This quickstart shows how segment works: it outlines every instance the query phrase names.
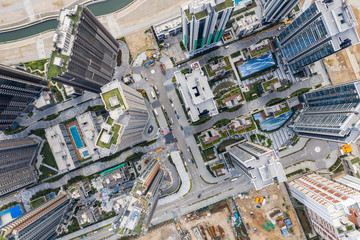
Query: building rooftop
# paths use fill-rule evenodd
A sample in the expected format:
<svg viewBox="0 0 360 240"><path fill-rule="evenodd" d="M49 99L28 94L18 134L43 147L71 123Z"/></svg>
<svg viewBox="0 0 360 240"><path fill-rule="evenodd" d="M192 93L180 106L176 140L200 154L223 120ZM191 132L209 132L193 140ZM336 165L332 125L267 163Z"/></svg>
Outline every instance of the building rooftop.
<svg viewBox="0 0 360 240"><path fill-rule="evenodd" d="M100 147L110 149L113 144L114 146L118 144L119 137L121 133L121 129L122 129L121 125L115 124L112 127L111 125L111 130L109 131L103 128L98 138L96 145Z"/></svg>
<svg viewBox="0 0 360 240"><path fill-rule="evenodd" d="M232 156L232 160L234 165L239 167L243 173L251 179L251 181L254 185L256 190L258 190L268 185L273 183L274 177L280 182L286 181L286 177L281 164L279 161L277 156L273 150L251 142L247 141L248 142L236 143L231 145L226 148L227 152Z"/></svg>
<svg viewBox="0 0 360 240"><path fill-rule="evenodd" d="M74 169L75 165L70 152L69 149L59 125L56 125L45 129L45 135L47 140L49 144L57 165L59 170L70 169Z"/></svg>
<svg viewBox="0 0 360 240"><path fill-rule="evenodd" d="M81 13L82 7L77 5L72 9L62 9L59 16L58 20L59 24L53 37L53 41L55 45L55 49L52 54L48 68L47 75L48 79L53 78L51 77L56 77L66 71L69 58L72 48L75 37L76 30Z"/></svg>
<svg viewBox="0 0 360 240"><path fill-rule="evenodd" d="M196 121L199 119L199 115L204 112L208 111L210 116L215 115L218 113L216 104L213 99L214 96L209 86L207 77L204 74L201 68L195 68L191 73L183 75L180 71L174 73L177 80L180 84L180 88L186 108L190 108L190 113L192 121Z"/></svg>

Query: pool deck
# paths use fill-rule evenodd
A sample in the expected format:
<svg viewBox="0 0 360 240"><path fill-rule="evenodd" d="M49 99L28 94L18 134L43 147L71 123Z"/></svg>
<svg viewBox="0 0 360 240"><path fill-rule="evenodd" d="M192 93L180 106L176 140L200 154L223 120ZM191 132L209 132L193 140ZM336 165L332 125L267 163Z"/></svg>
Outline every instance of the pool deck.
<svg viewBox="0 0 360 240"><path fill-rule="evenodd" d="M69 123L65 124L65 126L70 137L71 142L75 150L77 156L80 162L81 161L84 159L84 158L80 151L79 151L73 138L72 134L70 130L70 127L76 126L78 132L80 136L82 142L85 148L85 142L82 134L81 129L77 121L78 120L75 120Z"/></svg>

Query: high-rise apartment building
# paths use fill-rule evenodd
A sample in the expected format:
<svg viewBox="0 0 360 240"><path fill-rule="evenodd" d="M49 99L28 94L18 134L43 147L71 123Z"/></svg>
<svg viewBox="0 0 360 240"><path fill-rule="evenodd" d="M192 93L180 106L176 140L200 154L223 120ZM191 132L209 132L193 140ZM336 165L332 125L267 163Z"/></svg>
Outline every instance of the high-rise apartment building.
<svg viewBox="0 0 360 240"><path fill-rule="evenodd" d="M360 238L360 232L355 230L355 226L359 227L360 220L359 216L360 212L360 193L358 189L354 189L345 185L332 181L316 174L311 173L291 181L288 184L293 197L304 205L313 228L321 237L327 240L338 240L342 239L355 240Z"/></svg>
<svg viewBox="0 0 360 240"><path fill-rule="evenodd" d="M0 230L3 235L2 235L5 239L14 240L31 240L29 239L44 240L55 239L57 235L56 228L61 222L70 205L70 200L66 194L61 193L55 197L42 205L34 209L22 216L2 227Z"/></svg>
<svg viewBox="0 0 360 240"><path fill-rule="evenodd" d="M282 19L287 16L290 12L292 10L293 10L296 5L301 0L260 0L263 10L263 18L265 22L275 22Z"/></svg>
<svg viewBox="0 0 360 240"><path fill-rule="evenodd" d="M35 167L33 165L38 151L39 143L35 139L29 138L19 138L17 139L12 139L4 140L0 141L0 196L8 194L26 186L36 183L37 180Z"/></svg>
<svg viewBox="0 0 360 240"><path fill-rule="evenodd" d="M280 182L286 181L286 177L281 164L274 150L262 146L252 142L246 141L247 142L236 143L227 147L226 148L227 153L230 158L233 165L239 170L247 177L248 177L253 184L256 190L258 190L264 187L273 183L274 179Z"/></svg>
<svg viewBox="0 0 360 240"><path fill-rule="evenodd" d="M356 19L350 5L346 4L343 0L333 0L331 1L318 1L313 4L297 18L279 35L277 39L286 64L288 64L293 71L298 71L310 64L326 57L341 50L359 42L359 38L355 28L357 24Z"/></svg>
<svg viewBox="0 0 360 240"><path fill-rule="evenodd" d="M99 93L101 87L111 81L114 73L114 69L117 62L117 56L119 48L119 44L115 39L86 7L77 6L73 9L63 9L58 19L59 23L53 39L56 49L53 51L48 69L47 76L53 80L76 88L93 92Z"/></svg>
<svg viewBox="0 0 360 240"><path fill-rule="evenodd" d="M133 145L137 143L141 140L146 125L149 118L148 110L143 97L142 94L126 85L121 83L117 79L107 84L101 88L102 93L100 94L105 106L105 110L109 111L109 118L102 124L102 128L96 142L96 146L107 152L109 154Z"/></svg>
<svg viewBox="0 0 360 240"><path fill-rule="evenodd" d="M48 82L46 79L36 75L4 65L0 65L0 131L11 127L16 118L22 113L35 98L39 95L42 90L47 88Z"/></svg>
<svg viewBox="0 0 360 240"><path fill-rule="evenodd" d="M360 110L360 81L348 83L340 85L332 86L305 94L301 97L304 107L299 116L295 120L292 126L294 130L300 135L312 138L316 138L340 142L354 142L360 134L360 132L357 125L360 118L359 116Z"/></svg>
<svg viewBox="0 0 360 240"><path fill-rule="evenodd" d="M195 51L218 42L220 41L227 22L231 15L234 5L233 0L191 0L182 6L182 11L183 37L184 44L188 51Z"/></svg>

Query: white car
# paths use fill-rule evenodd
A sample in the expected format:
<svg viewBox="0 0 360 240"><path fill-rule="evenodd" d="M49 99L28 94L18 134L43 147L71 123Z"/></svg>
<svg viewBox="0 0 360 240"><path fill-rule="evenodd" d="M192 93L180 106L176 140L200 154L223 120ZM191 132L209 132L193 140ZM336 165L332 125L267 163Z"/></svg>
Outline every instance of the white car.
<svg viewBox="0 0 360 240"><path fill-rule="evenodd" d="M231 46L228 45L223 48L227 49Z"/></svg>

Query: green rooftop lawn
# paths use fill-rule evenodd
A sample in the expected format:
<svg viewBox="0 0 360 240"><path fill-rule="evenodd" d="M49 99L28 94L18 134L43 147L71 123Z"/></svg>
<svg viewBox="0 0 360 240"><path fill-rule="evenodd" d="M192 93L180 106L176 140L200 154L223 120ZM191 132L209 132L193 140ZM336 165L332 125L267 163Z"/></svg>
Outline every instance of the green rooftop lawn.
<svg viewBox="0 0 360 240"><path fill-rule="evenodd" d="M47 78L50 79L50 78L59 76L61 74L66 71L67 65L69 58L69 56L63 55L60 54L55 51L53 51L49 65L47 73ZM59 57L63 59L64 59L64 66L62 67L57 66L53 64L55 57Z"/></svg>
<svg viewBox="0 0 360 240"><path fill-rule="evenodd" d="M198 20L199 20L207 16L208 16L208 14L206 10L204 10L200 12L195 14L195 18Z"/></svg>
<svg viewBox="0 0 360 240"><path fill-rule="evenodd" d="M111 130L111 131L113 134L113 135L109 143L107 144L104 143L100 141L102 134L107 130L102 129L101 133L96 145L100 147L110 149L111 145L116 145L118 137L119 137L119 131L121 127L120 125L116 124L114 124Z"/></svg>
<svg viewBox="0 0 360 240"><path fill-rule="evenodd" d="M274 116L278 116L284 113L289 111L290 109L287 102L286 104L285 102L286 107L282 108L283 109L279 112L274 114L276 115Z"/></svg>
<svg viewBox="0 0 360 240"><path fill-rule="evenodd" d="M188 9L187 9L184 11L187 17L188 21L191 21L192 19L192 13L191 15Z"/></svg>
<svg viewBox="0 0 360 240"><path fill-rule="evenodd" d="M72 34L76 34L75 33L77 26L78 21L80 17L80 12L81 14L82 7L79 6L78 9L77 14L73 16L69 17L74 21L74 24Z"/></svg>
<svg viewBox="0 0 360 240"><path fill-rule="evenodd" d="M234 6L234 2L231 0L224 0L226 1L220 4L216 5L215 10L217 12L221 11L227 8L233 7Z"/></svg>
<svg viewBox="0 0 360 240"><path fill-rule="evenodd" d="M116 88L108 92L101 94L103 99L105 103L105 106L107 110L113 110L119 107L124 105L124 103L120 93L119 89ZM119 105L112 107L111 106L109 100L111 97L115 97L116 95L120 102L120 105Z"/></svg>
<svg viewBox="0 0 360 240"><path fill-rule="evenodd" d="M270 81L264 83L263 86L265 90L273 83L279 80L276 78L274 79L273 79Z"/></svg>
<svg viewBox="0 0 360 240"><path fill-rule="evenodd" d="M106 123L110 125L112 125L114 120L110 117L109 116Z"/></svg>

